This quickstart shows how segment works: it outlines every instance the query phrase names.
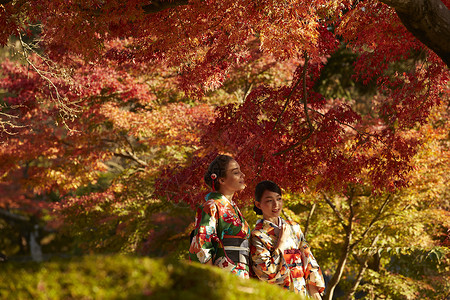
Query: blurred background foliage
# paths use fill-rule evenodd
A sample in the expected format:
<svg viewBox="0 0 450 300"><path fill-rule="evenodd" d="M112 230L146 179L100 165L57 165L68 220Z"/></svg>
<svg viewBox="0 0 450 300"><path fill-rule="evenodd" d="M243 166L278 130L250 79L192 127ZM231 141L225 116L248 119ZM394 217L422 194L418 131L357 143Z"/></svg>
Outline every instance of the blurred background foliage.
<svg viewBox="0 0 450 300"><path fill-rule="evenodd" d="M279 289L253 281L241 282L215 269L187 263L190 232L193 228L195 209L184 203L174 203L169 197L154 199L154 186L159 174L149 167L143 172L140 163L118 156L105 158L105 171L96 173L96 179L75 189L71 194L62 197L58 190L32 195L37 199L61 206L57 216L48 206L37 215L18 210L12 215L2 212L0 220L0 251L8 260L0 263L0 297L7 299L113 299L154 297L158 299L196 299L200 297L220 299L290 299L295 297ZM285 204L284 217L299 222L327 279L331 277L341 254L345 236L338 218L325 199L331 199L344 215L356 210L353 237L361 240L351 251L345 270L345 275L334 298L340 298L351 288L364 261L368 268L355 296L370 299L422 299L445 299L450 289L449 224L449 148L448 119L442 112L449 108L445 100L443 106L435 110L430 124L417 129L430 138L416 157L418 168L412 172L411 186L392 194L373 195L364 191L371 189L363 184L354 187L358 191L351 208L342 194L315 194L313 185L301 195L284 191ZM361 84L353 79L353 63L357 55L342 47L329 59L314 88L328 98L345 99L356 111L371 115L369 100L378 93L373 83ZM226 81L223 87L206 95L204 101L213 107L242 100L256 84L287 81L286 70L275 64L254 75L248 68L240 70ZM135 151L156 165L173 164L188 165L196 144L185 146L167 143L143 143L132 141ZM192 103L174 90L160 91L156 92L161 109L174 102ZM378 220L370 234L362 235L379 208L371 205L391 196L387 214ZM43 263L31 263L29 236L33 232L42 248ZM252 228L257 220L251 204L241 209ZM410 61L392 64L391 73L408 68ZM12 57L11 52L2 49L1 57ZM8 93L0 90L0 104ZM104 131L114 124L104 124ZM78 205L65 205L77 200Z"/></svg>

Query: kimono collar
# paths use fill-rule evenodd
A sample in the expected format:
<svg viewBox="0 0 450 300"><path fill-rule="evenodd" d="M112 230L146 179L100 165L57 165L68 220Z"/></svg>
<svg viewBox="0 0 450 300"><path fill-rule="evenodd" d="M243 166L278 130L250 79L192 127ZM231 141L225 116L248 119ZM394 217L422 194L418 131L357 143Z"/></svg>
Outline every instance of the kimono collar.
<svg viewBox="0 0 450 300"><path fill-rule="evenodd" d="M209 192L205 197L205 201L212 200L210 199L219 200L224 200L228 202L233 206L237 206L236 205L233 200L231 200L227 198L222 194L219 192Z"/></svg>
<svg viewBox="0 0 450 300"><path fill-rule="evenodd" d="M280 217L278 217L278 224L276 224L268 220L264 219L259 219L256 224L261 223L265 223L267 225L271 226L275 228L280 228L280 227L284 222L284 220Z"/></svg>

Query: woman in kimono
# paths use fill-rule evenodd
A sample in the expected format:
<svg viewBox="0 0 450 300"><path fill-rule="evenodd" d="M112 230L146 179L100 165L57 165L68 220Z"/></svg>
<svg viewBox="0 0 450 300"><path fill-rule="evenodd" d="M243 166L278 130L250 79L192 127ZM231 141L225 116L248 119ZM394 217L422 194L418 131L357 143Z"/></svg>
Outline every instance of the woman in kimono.
<svg viewBox="0 0 450 300"><path fill-rule="evenodd" d="M191 235L193 235L189 251L191 261L196 261L201 263L214 265L227 270L236 275L242 278L249 278L249 244L248 239L250 235L249 227L238 207L233 201L233 197L235 193L245 188L244 177L239 165L233 158L227 155L220 155L213 160L204 176L205 183L213 189L205 198L206 202L198 208L195 221L195 228Z"/></svg>
<svg viewBox="0 0 450 300"><path fill-rule="evenodd" d="M280 216L283 207L282 194L281 190L278 185L271 181L263 181L257 184L255 191L255 204L254 209L257 214L263 216L263 219L258 220L254 229L251 233L250 244L251 260L251 264L253 271L259 279L271 283L277 284L296 293L309 296L315 299L321 299L321 294L325 288L324 281L321 270L312 253L298 224L292 221L284 220Z"/></svg>

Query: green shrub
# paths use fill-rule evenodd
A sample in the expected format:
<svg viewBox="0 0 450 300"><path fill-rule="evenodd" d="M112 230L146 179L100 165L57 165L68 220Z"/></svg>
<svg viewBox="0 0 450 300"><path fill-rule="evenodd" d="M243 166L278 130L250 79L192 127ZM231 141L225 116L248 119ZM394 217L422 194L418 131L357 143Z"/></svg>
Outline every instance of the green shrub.
<svg viewBox="0 0 450 300"><path fill-rule="evenodd" d="M229 300L238 299L299 299L298 295L285 291L279 287L255 280L242 280L235 276L217 268L184 261L168 260L122 255L103 256L97 255L54 260L42 263L15 263L11 262L0 264L0 299L181 299L185 300L194 299L225 299Z"/></svg>

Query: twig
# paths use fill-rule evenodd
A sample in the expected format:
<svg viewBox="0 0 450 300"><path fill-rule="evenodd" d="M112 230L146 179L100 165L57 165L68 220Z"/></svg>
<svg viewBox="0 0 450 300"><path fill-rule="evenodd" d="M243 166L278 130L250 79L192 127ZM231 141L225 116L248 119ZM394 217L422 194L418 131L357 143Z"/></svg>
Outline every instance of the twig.
<svg viewBox="0 0 450 300"><path fill-rule="evenodd" d="M67 98L60 95L58 88L49 76L56 77L56 73L39 69L29 58L28 51L33 52L37 56L51 69L54 68L49 64L49 60L43 57L36 52L31 46L24 42L22 38L22 35L19 31L18 35L22 49L22 55L25 60L29 66L31 66L36 73L49 84L50 90L50 95L53 100L55 99L51 91L53 89L56 96L56 102L59 107L59 114L61 118L62 122L67 129L72 132L77 131L69 127L69 126L66 122L67 119L73 119L77 117L76 113L80 112L81 107L77 104L83 100L69 102ZM57 120L55 124L58 124Z"/></svg>
<svg viewBox="0 0 450 300"><path fill-rule="evenodd" d="M378 137L376 135L365 132L362 132L357 129L353 126L349 124L345 123L341 121L336 118L333 118L333 120L340 124L348 127L352 129L360 135L362 136L366 136L373 137L380 141ZM290 151L296 148L308 138L309 138L312 133L311 129L310 132L301 140L292 145L286 149L285 150L274 153L274 155L280 155ZM305 108L322 116L322 118L326 116L322 113L314 109L307 107Z"/></svg>
<svg viewBox="0 0 450 300"><path fill-rule="evenodd" d="M14 135L18 134L16 131L16 133L9 131L8 127L9 128L23 128L27 126L22 125L18 125L8 120L4 120L2 119L4 118L0 119L0 129L1 127L0 134L5 133L9 135ZM12 119L17 119L20 117L16 115L14 115L0 111L0 117L2 117ZM16 108L18 106L12 106L14 107L9 107L12 109ZM1 105L0 107L4 107L6 106Z"/></svg>
<svg viewBox="0 0 450 300"><path fill-rule="evenodd" d="M19 38L24 51L23 51L26 62L37 72L40 77L47 81L50 86L54 89L56 95L56 99L63 109L64 112L70 116L72 115L72 112L79 112L69 107L63 102L65 102L60 94L58 89L51 79L46 76L45 74L53 74L50 72L43 71L39 69L29 60L27 50L33 51L33 49L23 41L21 34L19 32Z"/></svg>

